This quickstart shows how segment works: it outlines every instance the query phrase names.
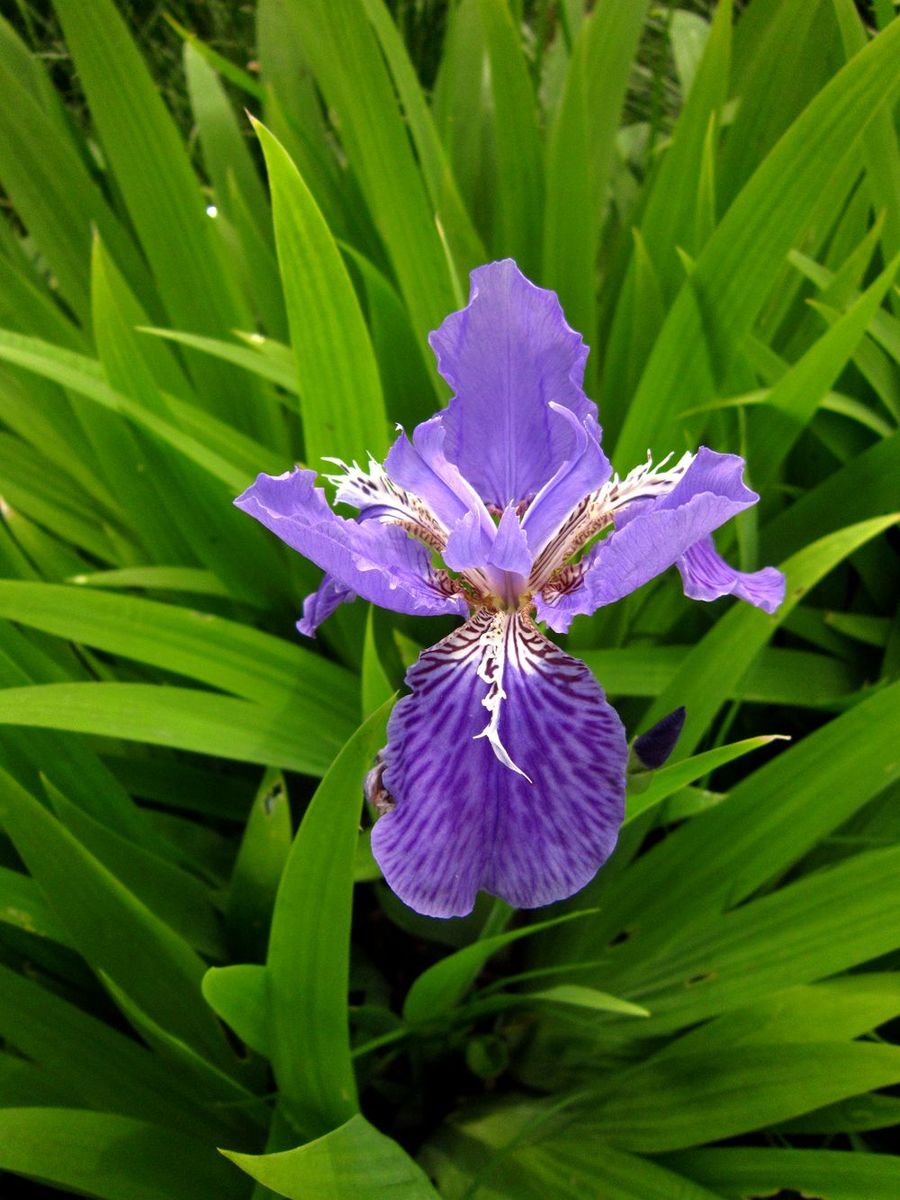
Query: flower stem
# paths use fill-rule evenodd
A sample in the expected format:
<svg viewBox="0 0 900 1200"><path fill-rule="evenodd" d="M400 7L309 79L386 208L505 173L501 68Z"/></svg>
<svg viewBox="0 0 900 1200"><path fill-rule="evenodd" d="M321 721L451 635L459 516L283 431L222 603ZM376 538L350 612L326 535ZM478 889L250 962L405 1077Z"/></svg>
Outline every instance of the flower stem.
<svg viewBox="0 0 900 1200"><path fill-rule="evenodd" d="M491 909L478 936L478 940L483 940L500 933L504 932L514 915L516 910L500 898L495 898Z"/></svg>

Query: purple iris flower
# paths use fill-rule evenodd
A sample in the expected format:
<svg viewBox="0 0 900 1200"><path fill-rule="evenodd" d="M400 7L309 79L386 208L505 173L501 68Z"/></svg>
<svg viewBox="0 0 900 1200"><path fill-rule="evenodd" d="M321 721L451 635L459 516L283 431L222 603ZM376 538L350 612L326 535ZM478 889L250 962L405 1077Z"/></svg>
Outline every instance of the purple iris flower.
<svg viewBox="0 0 900 1200"><path fill-rule="evenodd" d="M399 613L458 615L466 621L421 655L405 676L411 693L398 702L388 724L388 743L367 781L367 794L378 811L371 847L389 885L410 907L429 916L466 915L480 888L518 907L538 907L564 898L584 887L613 851L624 813L627 743L622 723L588 668L547 639L537 622L564 633L573 619L622 598L675 564L689 597L708 601L730 593L772 613L784 598L784 576L773 567L746 574L731 568L715 551L711 532L759 499L742 481L743 459L702 448L670 465L648 461L619 479L601 448L596 408L581 389L588 347L567 324L556 294L530 284L511 259L473 270L469 305L450 315L429 339L441 373L455 393L446 409L395 440L383 464L338 464L336 499L359 510L354 520L333 513L312 470L298 468L277 477L262 474L235 503L327 572L319 590L306 599L298 628L308 637L338 605L357 596Z"/></svg>

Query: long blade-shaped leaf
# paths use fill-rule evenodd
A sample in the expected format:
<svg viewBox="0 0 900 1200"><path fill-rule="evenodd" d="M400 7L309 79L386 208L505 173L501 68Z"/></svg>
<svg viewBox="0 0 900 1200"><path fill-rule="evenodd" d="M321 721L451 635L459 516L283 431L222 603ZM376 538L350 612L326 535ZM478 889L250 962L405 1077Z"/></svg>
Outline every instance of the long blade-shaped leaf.
<svg viewBox="0 0 900 1200"><path fill-rule="evenodd" d="M365 722L341 751L310 803L285 866L275 904L267 962L269 983L271 1058L286 1110L301 1132L314 1136L353 1116L357 1111L356 1086L350 1053L348 1003L349 943L355 857L363 778L382 739L391 702L386 703Z"/></svg>
<svg viewBox="0 0 900 1200"><path fill-rule="evenodd" d="M317 204L284 148L264 126L256 125L268 166L273 202L276 239L296 363L307 461L316 466L324 456L363 459L367 452L381 458L386 445L386 422L378 368L356 296L338 249Z"/></svg>

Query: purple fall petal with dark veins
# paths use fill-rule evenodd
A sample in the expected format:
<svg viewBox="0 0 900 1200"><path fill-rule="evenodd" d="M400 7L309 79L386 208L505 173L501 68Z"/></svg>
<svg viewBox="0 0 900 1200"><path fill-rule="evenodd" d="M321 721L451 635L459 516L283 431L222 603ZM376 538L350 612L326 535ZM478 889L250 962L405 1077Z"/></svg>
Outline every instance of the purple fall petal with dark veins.
<svg viewBox="0 0 900 1200"><path fill-rule="evenodd" d="M580 335L569 327L555 293L535 287L509 258L472 271L470 301L466 308L447 317L429 339L438 361L438 368L455 393L441 419L446 434L445 453L486 502L500 509L522 501L538 492L571 452L572 432L548 407L551 401L572 411L581 420L597 412L581 388L588 349Z"/></svg>
<svg viewBox="0 0 900 1200"><path fill-rule="evenodd" d="M676 564L682 576L685 594L692 599L711 601L723 596L732 594L771 614L775 612L784 600L785 590L785 576L777 568L769 567L750 573L741 572L730 566L718 553L711 536L702 539L689 548Z"/></svg>
<svg viewBox="0 0 900 1200"><path fill-rule="evenodd" d="M688 469L672 490L656 498L639 500L615 513L616 529L589 552L584 561L578 585L555 596L536 598L538 616L554 629L564 633L575 614L588 613L622 598L675 564L695 543L758 500L758 496L742 483L743 460L739 456L717 453L702 446Z"/></svg>
<svg viewBox="0 0 900 1200"><path fill-rule="evenodd" d="M482 612L423 654L406 675L412 694L399 701L389 722L383 784L395 804L374 825L371 848L390 886L411 908L431 916L463 915L470 911L481 888L519 907L535 907L558 901L585 886L613 850L624 812L627 747L623 725L586 666L562 652L521 615ZM492 715L485 705L490 681L504 692L495 731L501 750L483 732ZM503 765L501 749L513 766Z"/></svg>
<svg viewBox="0 0 900 1200"><path fill-rule="evenodd" d="M439 586L427 550L397 526L382 524L376 520L358 522L337 516L328 506L322 489L315 487L315 472L298 468L280 476L261 475L234 503L332 576L341 586L386 609L413 614L468 613L467 607L460 597L447 595Z"/></svg>
<svg viewBox="0 0 900 1200"><path fill-rule="evenodd" d="M356 594L326 573L318 589L306 597L303 603L303 615L295 626L301 634L311 638L315 636L318 626L334 612L341 604L351 602L356 599Z"/></svg>

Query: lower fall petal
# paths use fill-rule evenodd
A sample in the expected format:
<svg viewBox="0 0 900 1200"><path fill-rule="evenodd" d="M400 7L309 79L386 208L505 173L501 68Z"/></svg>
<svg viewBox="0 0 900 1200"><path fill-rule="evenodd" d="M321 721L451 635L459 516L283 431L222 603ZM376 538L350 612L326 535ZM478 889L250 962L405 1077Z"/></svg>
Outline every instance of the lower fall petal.
<svg viewBox="0 0 900 1200"><path fill-rule="evenodd" d="M623 725L586 666L562 652L521 615L482 611L422 655L406 675L412 694L399 701L389 723L382 781L387 798L372 834L372 849L389 885L411 908L430 916L459 916L470 912L480 888L518 907L537 907L559 901L584 887L613 851L623 817L627 747Z"/></svg>
<svg viewBox="0 0 900 1200"><path fill-rule="evenodd" d="M676 562L683 581L685 595L694 599L711 601L725 595L734 595L771 614L783 603L785 592L785 578L782 572L771 566L749 573L739 571L729 565L716 551L712 536L699 540Z"/></svg>

